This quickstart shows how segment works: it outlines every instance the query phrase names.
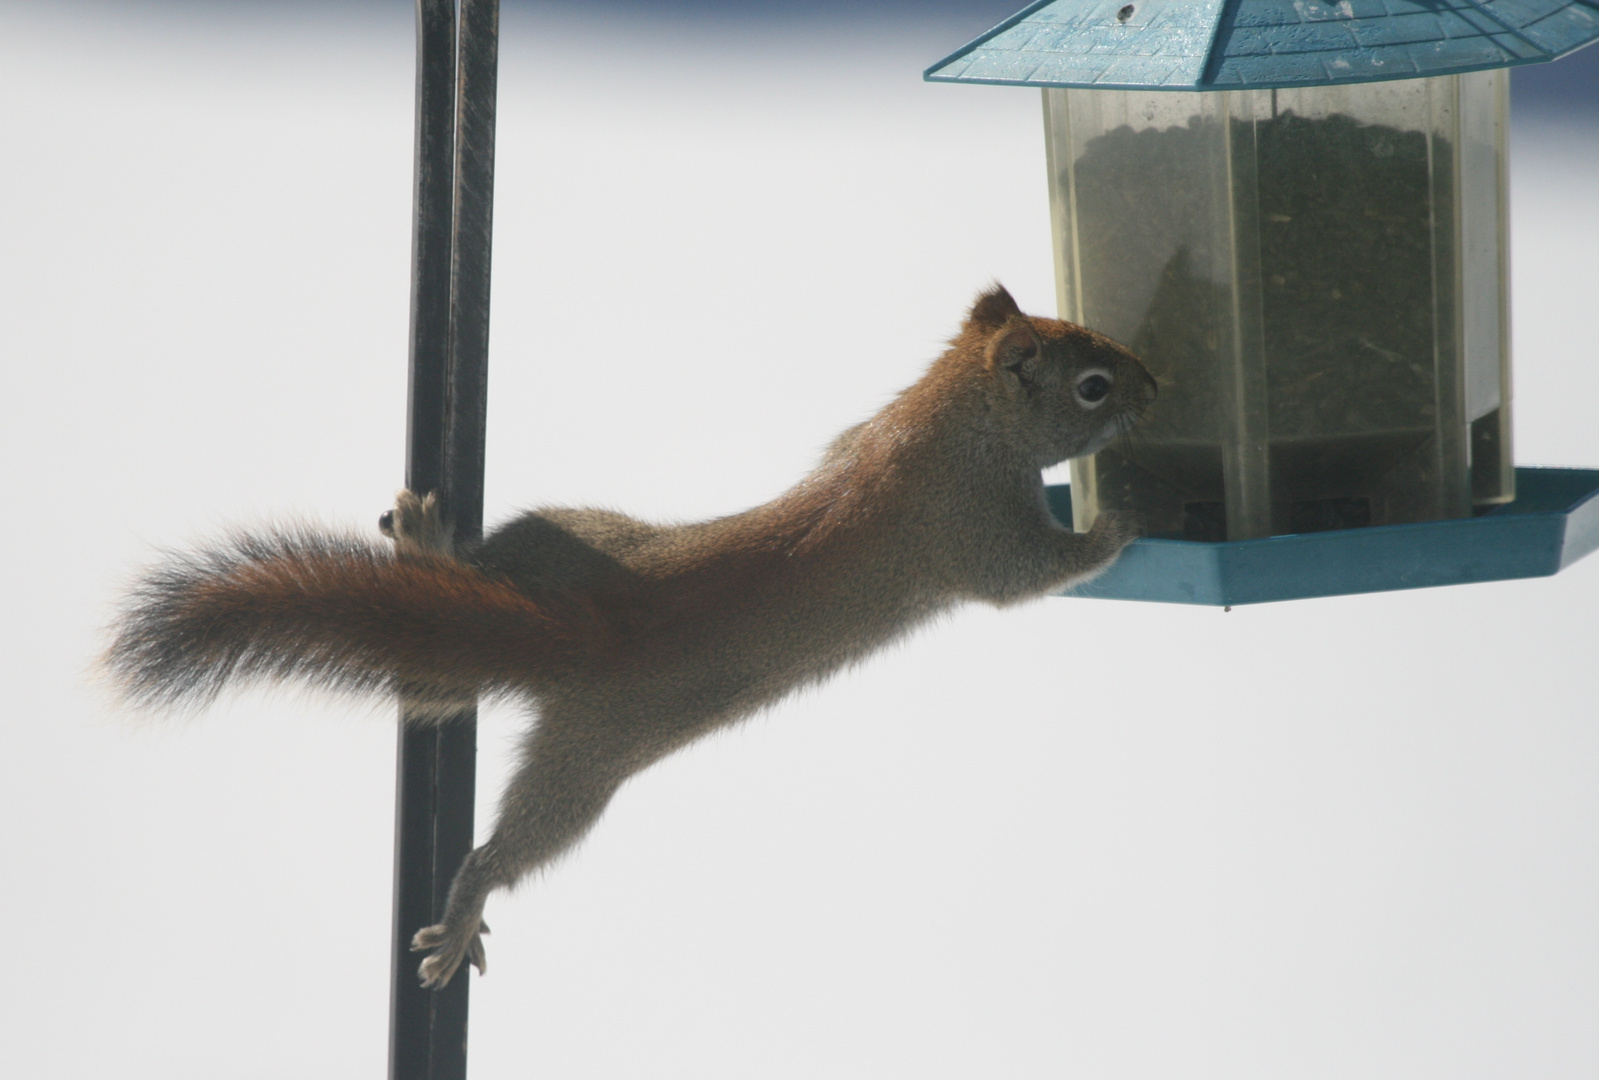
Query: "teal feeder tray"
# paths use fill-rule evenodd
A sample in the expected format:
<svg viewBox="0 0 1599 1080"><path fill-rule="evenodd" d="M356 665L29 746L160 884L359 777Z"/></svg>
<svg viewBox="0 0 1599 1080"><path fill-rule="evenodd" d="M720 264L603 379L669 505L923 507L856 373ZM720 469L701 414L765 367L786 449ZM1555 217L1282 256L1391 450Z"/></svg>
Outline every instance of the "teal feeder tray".
<svg viewBox="0 0 1599 1080"><path fill-rule="evenodd" d="M1599 0L1048 0L1036 3L927 71L927 80L1042 87L1059 314L1129 344L1164 383L1160 398L1131 441L1072 464L1070 518L1086 529L1103 508L1134 514L1146 531L1114 569L1078 595L1225 605L1549 574L1592 549L1595 473L1515 469L1512 451L1507 188L1508 66L1553 59L1599 38Z"/></svg>
<svg viewBox="0 0 1599 1080"><path fill-rule="evenodd" d="M1135 542L1106 574L1061 595L1222 606L1553 575L1599 546L1599 469L1517 468L1517 499L1466 519L1278 536L1261 539L1211 543L1145 538ZM1066 525L1072 520L1070 487L1059 484L1048 489L1052 511Z"/></svg>

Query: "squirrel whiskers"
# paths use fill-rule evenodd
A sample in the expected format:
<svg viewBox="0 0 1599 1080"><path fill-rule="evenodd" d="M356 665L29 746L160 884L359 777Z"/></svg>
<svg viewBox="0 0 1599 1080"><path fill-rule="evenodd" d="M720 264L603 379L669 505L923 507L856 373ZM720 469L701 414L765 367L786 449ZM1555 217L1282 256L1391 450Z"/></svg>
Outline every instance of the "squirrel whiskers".
<svg viewBox="0 0 1599 1080"><path fill-rule="evenodd" d="M380 525L393 545L301 529L235 537L200 553L171 556L134 587L105 662L129 698L145 705L204 704L234 680L268 678L354 692L398 695L437 719L481 693L515 697L536 711L489 840L467 857L453 882L442 923L416 933L423 983L442 987L465 959L483 968L482 911L489 892L515 883L583 837L624 779L682 746L836 672L959 602L1010 604L1089 578L1109 565L1134 534L1130 522L1104 513L1086 534L1063 529L1048 513L1040 470L1094 452L1128 429L1155 398L1156 383L1127 349L1078 325L1025 315L998 285L979 296L949 350L878 415L839 436L813 473L767 505L699 524L659 526L600 509L545 509L518 517L456 551L433 498L403 491Z"/></svg>

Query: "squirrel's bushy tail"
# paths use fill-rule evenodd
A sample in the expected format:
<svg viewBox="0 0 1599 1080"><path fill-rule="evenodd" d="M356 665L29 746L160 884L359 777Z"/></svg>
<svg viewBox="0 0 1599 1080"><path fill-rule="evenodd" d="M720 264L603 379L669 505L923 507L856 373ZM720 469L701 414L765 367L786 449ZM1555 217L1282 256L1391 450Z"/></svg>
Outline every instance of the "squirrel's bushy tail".
<svg viewBox="0 0 1599 1080"><path fill-rule="evenodd" d="M234 679L284 679L331 690L404 693L408 701L442 710L474 693L518 689L569 666L591 641L597 626L570 604L539 604L509 584L444 555L399 559L390 547L302 528L257 535L237 534L212 549L170 555L136 584L122 609L105 665L130 701L148 706L203 705Z"/></svg>

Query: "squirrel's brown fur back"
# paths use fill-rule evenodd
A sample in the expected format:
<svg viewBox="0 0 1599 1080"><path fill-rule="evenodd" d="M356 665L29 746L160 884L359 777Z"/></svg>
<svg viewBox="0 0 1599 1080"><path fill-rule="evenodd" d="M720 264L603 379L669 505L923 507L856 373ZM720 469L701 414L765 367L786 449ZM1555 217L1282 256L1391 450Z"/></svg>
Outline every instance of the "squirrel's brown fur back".
<svg viewBox="0 0 1599 1080"><path fill-rule="evenodd" d="M1085 535L1063 530L1047 512L1040 469L1096 450L1130 426L1155 395L1154 381L1124 348L1079 326L1023 315L1003 288L980 295L948 351L879 414L839 436L814 472L771 503L698 525L656 526L604 510L547 510L525 514L457 553L432 499L403 492L391 519L392 548L304 529L237 537L199 554L172 556L139 584L125 608L107 663L131 697L150 704L205 702L234 678L288 678L342 690L396 693L436 717L479 693L515 694L538 710L491 840L469 856L454 882L443 923L418 932L424 982L441 986L464 958L483 966L480 915L486 895L544 864L584 834L623 779L683 744L854 662L959 601L1011 604L1102 571L1132 535L1130 523L1105 516Z"/></svg>

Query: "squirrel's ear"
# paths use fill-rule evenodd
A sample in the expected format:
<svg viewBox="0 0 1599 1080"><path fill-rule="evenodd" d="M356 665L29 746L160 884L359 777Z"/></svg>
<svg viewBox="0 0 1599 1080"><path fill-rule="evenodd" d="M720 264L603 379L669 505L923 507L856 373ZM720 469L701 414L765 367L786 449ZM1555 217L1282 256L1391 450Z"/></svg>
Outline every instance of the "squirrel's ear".
<svg viewBox="0 0 1599 1080"><path fill-rule="evenodd" d="M978 296L968 315L967 326L985 331L993 331L1001 328L1013 317L1023 315L1018 306L1007 290L996 282L992 287Z"/></svg>
<svg viewBox="0 0 1599 1080"><path fill-rule="evenodd" d="M1042 353L1042 343L1034 329L1024 316L1013 319L988 345L985 354L988 369L1013 379L1022 387L1030 391L1038 386L1037 375Z"/></svg>

